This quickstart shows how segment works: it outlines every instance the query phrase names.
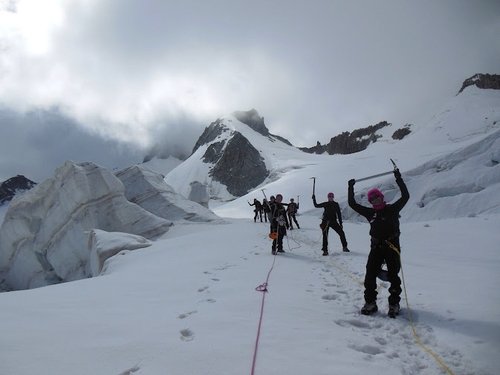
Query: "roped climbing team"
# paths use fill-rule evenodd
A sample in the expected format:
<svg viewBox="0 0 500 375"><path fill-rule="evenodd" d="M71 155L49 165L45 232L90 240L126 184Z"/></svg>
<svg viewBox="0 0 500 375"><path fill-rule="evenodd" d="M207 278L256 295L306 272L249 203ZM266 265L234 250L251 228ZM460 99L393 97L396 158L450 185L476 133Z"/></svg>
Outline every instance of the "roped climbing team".
<svg viewBox="0 0 500 375"><path fill-rule="evenodd" d="M400 236L399 213L409 200L409 193L399 170L395 167L393 174L402 196L391 204L385 202L383 193L375 187L369 190L366 197L371 206L364 206L356 202L354 195L354 187L356 180L352 179L348 181L348 205L357 213L366 218L370 225L370 250L367 261L364 283L365 290L364 295L365 303L361 310L363 315L370 315L378 311L377 303L376 278L380 274L383 263L387 265L387 280L390 284L388 300L389 304L388 315L394 319L399 313L400 309L401 280L398 275L401 268L400 261ZM273 240L271 249L273 255L284 253L283 246L283 238L287 233L287 229L293 229L293 222L300 229L296 216L299 206L292 197L289 203L284 203L282 194L278 194L275 196L271 196L268 202L265 198L262 205L256 198L251 206L255 206L254 222L259 216L262 223L262 215L270 224L270 232L269 237ZM334 193L330 192L327 196L327 202L317 203L313 188L312 200L315 207L324 209L320 227L322 231L322 249L324 257L328 255L328 234L330 227L338 234L342 247L342 252L349 252L347 240L344 232L341 211L339 205L334 199Z"/></svg>

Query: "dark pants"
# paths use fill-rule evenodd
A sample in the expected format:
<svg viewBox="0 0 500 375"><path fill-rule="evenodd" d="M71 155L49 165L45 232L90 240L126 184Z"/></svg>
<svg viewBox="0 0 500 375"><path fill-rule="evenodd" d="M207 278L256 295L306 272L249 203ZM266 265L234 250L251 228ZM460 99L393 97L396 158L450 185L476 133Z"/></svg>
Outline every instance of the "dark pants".
<svg viewBox="0 0 500 375"><path fill-rule="evenodd" d="M278 234L278 238L274 240L273 241L272 246L272 250L273 252L277 250L283 250L283 239L286 234L286 227L272 224L271 227L271 232L277 232Z"/></svg>
<svg viewBox="0 0 500 375"><path fill-rule="evenodd" d="M366 273L364 283L365 289L364 296L366 303L376 302L377 296L377 275L384 261L387 265L389 280L390 284L389 291L389 304L396 304L400 302L401 286L401 281L398 275L400 268L400 255L384 241L380 241L372 238L371 243L371 247L366 266ZM399 250L399 239L391 239L390 242Z"/></svg>
<svg viewBox="0 0 500 375"><path fill-rule="evenodd" d="M329 221L323 220L320 226L322 228L323 232L323 243L322 250L327 251L328 249L328 240L329 228L332 228L339 235L343 248L347 247L347 242L344 231L343 230L341 226L335 221L331 222Z"/></svg>
<svg viewBox="0 0 500 375"><path fill-rule="evenodd" d="M260 210L254 210L255 214L254 218L254 222L256 222L257 219L260 215L260 222L262 222L262 211Z"/></svg>
<svg viewBox="0 0 500 375"><path fill-rule="evenodd" d="M295 213L291 214L289 212L288 216L291 230L293 227L292 219L295 223L297 227L297 228L301 228L300 227L298 223L296 218L296 214Z"/></svg>

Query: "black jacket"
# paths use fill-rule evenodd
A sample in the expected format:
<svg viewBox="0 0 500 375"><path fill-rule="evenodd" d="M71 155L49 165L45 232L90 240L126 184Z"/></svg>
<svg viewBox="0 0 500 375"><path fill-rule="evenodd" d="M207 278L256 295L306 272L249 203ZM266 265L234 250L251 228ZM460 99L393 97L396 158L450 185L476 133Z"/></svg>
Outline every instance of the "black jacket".
<svg viewBox="0 0 500 375"><path fill-rule="evenodd" d="M348 203L351 208L359 214L365 217L370 224L370 233L371 237L377 240L387 240L393 238L398 238L400 233L399 226L399 213L409 200L409 192L403 180L400 178L396 180L401 192L401 198L392 204L387 204L383 209L377 210L371 207L366 207L356 203L354 196L354 187L349 185L348 194Z"/></svg>
<svg viewBox="0 0 500 375"><path fill-rule="evenodd" d="M313 201L314 207L319 208L324 208L323 219L324 220L331 222L329 223L337 222L337 220L340 225L342 225L342 218L340 208L338 203L334 201L328 201L321 203L317 203L314 194L313 196Z"/></svg>
<svg viewBox="0 0 500 375"><path fill-rule="evenodd" d="M284 227L288 228L289 226L288 218L287 218L285 206L281 203L280 203L275 202L270 205L271 211L272 225Z"/></svg>

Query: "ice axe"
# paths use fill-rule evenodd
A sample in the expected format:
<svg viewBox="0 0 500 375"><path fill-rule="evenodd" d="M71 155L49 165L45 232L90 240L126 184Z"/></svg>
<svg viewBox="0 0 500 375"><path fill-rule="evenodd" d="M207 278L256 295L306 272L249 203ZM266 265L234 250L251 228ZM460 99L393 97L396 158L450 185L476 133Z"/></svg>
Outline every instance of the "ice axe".
<svg viewBox="0 0 500 375"><path fill-rule="evenodd" d="M392 171L385 172L373 175L358 179L355 179L356 184L358 182L359 182L375 178L391 174L395 173L393 172L398 169L395 163L391 158L390 160L394 167Z"/></svg>
<svg viewBox="0 0 500 375"><path fill-rule="evenodd" d="M313 179L313 195L315 195L315 183L316 177L312 177L309 179Z"/></svg>
<svg viewBox="0 0 500 375"><path fill-rule="evenodd" d="M264 191L266 189L261 189L261 190L263 194L265 199L267 200L267 199L266 195Z"/></svg>

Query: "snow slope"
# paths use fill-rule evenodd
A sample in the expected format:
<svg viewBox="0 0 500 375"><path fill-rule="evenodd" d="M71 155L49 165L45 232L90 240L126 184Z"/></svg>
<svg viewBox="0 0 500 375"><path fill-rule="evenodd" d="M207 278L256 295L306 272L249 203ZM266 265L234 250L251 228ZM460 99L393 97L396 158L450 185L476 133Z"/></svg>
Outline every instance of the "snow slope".
<svg viewBox="0 0 500 375"><path fill-rule="evenodd" d="M358 311L362 304L362 281L368 248L368 224L346 223L345 228L352 253L339 253L339 240L331 235L331 257L321 257L317 215L300 215L301 229L290 232L285 242L286 254L274 258L271 254L266 225L247 219L228 220L228 225L194 224L175 226L165 237L146 249L124 252L108 260L100 277L31 290L1 294L0 325L1 332L0 374L164 374L177 375L192 374L215 375L251 373L262 303L263 315L254 374L341 374L430 375L450 373L475 375L496 374L500 364L497 350L500 344L500 305L497 287L499 283L498 215L404 224L402 228L403 268L413 324L420 339L451 372L445 372L437 361L416 343L410 322L410 311L403 300L402 315L395 320L385 317L387 285L382 283L379 301L380 313L372 317L361 316ZM254 289L268 279L268 292L264 295Z"/></svg>

